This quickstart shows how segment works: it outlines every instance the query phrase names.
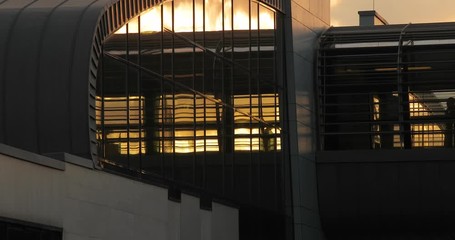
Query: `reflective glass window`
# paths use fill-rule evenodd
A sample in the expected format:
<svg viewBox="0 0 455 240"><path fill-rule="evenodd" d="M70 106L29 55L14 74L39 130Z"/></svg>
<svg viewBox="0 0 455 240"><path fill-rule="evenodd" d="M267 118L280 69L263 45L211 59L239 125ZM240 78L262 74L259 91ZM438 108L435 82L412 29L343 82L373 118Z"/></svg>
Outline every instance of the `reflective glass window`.
<svg viewBox="0 0 455 240"><path fill-rule="evenodd" d="M239 199L243 202L260 201L263 193L273 197L266 201L268 209L277 209L283 202L273 194L280 195L283 182L281 178L283 151L282 107L284 96L281 76L276 73L282 72L282 64L278 58L280 42L276 27L276 21L280 15L273 9L256 1L212 0L173 0L154 6L135 17L103 42L103 54L99 66L96 101L98 153L105 167L109 167L144 177L155 177L204 189L216 195ZM266 190L252 191L261 187L266 181L269 186ZM268 175L259 177L261 171Z"/></svg>

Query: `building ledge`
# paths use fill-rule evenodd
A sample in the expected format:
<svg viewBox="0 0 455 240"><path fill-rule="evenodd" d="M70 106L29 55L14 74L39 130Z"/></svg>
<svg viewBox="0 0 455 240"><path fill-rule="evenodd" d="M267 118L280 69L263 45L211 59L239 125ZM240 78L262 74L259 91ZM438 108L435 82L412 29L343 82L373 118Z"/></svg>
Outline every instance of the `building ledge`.
<svg viewBox="0 0 455 240"><path fill-rule="evenodd" d="M57 152L53 153L49 153L45 154L45 156L62 161L68 163L69 163L86 168L90 169L94 169L94 166L92 160L74 155L64 152Z"/></svg>
<svg viewBox="0 0 455 240"><path fill-rule="evenodd" d="M65 163L62 161L38 154L24 150L0 143L0 154L2 154L15 158L29 162L52 168L55 169L64 171L65 169Z"/></svg>

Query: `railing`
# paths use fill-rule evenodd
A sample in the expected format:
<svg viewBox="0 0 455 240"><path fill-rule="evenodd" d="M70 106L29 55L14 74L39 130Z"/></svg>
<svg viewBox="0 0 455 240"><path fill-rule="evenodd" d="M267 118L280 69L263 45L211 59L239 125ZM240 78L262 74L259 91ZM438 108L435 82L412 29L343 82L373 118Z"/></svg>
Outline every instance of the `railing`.
<svg viewBox="0 0 455 240"><path fill-rule="evenodd" d="M455 36L453 32L454 24L439 24L432 29L427 26L417 25L382 27L375 30L370 29L363 31L349 28L331 29L322 36L318 56L317 96L319 120L319 146L321 150L381 149L398 148L443 148L454 147L455 98Z"/></svg>

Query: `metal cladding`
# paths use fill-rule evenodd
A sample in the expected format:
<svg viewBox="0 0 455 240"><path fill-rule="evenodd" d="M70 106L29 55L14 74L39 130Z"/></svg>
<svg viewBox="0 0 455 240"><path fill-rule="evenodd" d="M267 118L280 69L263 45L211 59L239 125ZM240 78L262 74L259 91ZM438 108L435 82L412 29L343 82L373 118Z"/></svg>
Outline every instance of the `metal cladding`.
<svg viewBox="0 0 455 240"><path fill-rule="evenodd" d="M153 5L158 4L162 0L77 0L6 0L0 2L0 64L0 142L16 147L41 154L64 152L92 159L96 165L96 141L95 104L97 68L98 60L103 40L127 21Z"/></svg>

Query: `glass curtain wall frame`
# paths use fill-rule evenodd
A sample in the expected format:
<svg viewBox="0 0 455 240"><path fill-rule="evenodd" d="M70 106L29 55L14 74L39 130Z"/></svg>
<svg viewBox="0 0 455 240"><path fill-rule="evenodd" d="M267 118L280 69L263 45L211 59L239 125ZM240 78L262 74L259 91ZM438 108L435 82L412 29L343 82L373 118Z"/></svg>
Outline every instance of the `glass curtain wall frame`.
<svg viewBox="0 0 455 240"><path fill-rule="evenodd" d="M453 24L417 24L415 25L399 25L379 27L376 31L364 32L350 28L337 28L329 30L321 39L319 55L318 97L319 109L319 137L321 150L390 149L437 148L453 148L453 128L455 104L450 103L455 96L455 37Z"/></svg>
<svg viewBox="0 0 455 240"><path fill-rule="evenodd" d="M279 74L283 65L277 55L281 45L276 27L276 20L281 14L256 1L232 1L228 0L210 1L210 7L207 0L174 0L154 7L133 19L106 40L103 45L103 57L100 63L97 87L97 99L98 151L104 166L143 178L157 178L205 190L216 196L251 204L260 205L272 211L282 211L283 173L283 141L285 132L282 128L283 81Z"/></svg>

